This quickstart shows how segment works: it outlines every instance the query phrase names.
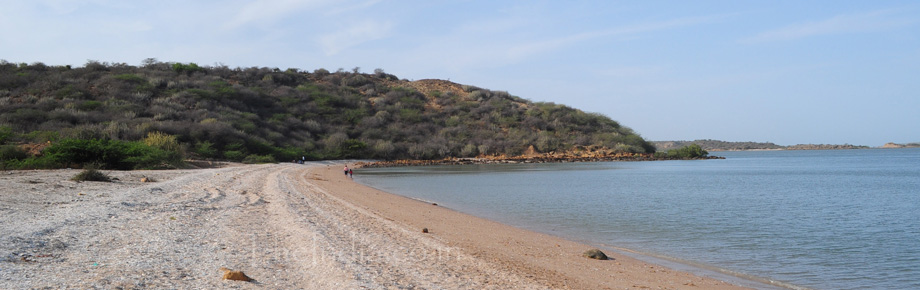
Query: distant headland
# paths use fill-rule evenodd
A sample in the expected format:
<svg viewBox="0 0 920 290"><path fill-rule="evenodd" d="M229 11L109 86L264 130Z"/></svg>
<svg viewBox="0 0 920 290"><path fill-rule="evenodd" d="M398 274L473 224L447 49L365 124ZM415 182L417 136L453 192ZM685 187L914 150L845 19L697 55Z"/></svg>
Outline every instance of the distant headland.
<svg viewBox="0 0 920 290"><path fill-rule="evenodd" d="M880 147L881 148L916 148L920 147L920 142L916 142L904 144L900 144L889 142Z"/></svg>
<svg viewBox="0 0 920 290"><path fill-rule="evenodd" d="M873 147L861 145L843 144L801 144L786 146L780 145L770 142L736 142L706 139L701 139L692 141L651 141L658 150L665 150L684 147L693 144L697 144L705 150L712 151L734 151L757 150L830 150L853 149L892 148L913 148L920 147L920 143L917 142L904 144L888 143L878 147Z"/></svg>

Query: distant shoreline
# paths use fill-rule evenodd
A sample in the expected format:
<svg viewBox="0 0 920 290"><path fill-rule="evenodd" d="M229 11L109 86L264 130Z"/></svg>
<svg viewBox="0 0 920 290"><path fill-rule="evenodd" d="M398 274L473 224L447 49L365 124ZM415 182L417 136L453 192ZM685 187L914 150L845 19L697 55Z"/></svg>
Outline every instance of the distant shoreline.
<svg viewBox="0 0 920 290"><path fill-rule="evenodd" d="M797 148L775 149L706 149L707 151L716 152L741 151L796 151L819 150L878 150L897 149L920 148L920 146L905 146L903 147L876 147L854 148L826 148L804 149Z"/></svg>
<svg viewBox="0 0 920 290"><path fill-rule="evenodd" d="M904 148L915 148L920 147L920 143L916 142L903 144L894 143L890 142L878 147L872 147L863 145L841 144L801 144L785 146L776 144L771 142L737 142L706 139L699 139L692 141L651 141L658 150L661 151L683 147L692 144L696 144L708 151L762 151L785 150L839 150L862 149L881 149Z"/></svg>
<svg viewBox="0 0 920 290"><path fill-rule="evenodd" d="M633 154L618 154L614 155L594 154L579 155L559 154L525 155L508 157L506 156L492 156L473 158L449 158L434 160L399 160L364 162L360 162L355 165L365 168L396 167L409 166L452 165L495 164L520 164L563 163L583 162L638 161L688 160L725 159L725 157L715 156L711 156L692 158L680 158L658 157L652 154L642 153L637 153Z"/></svg>

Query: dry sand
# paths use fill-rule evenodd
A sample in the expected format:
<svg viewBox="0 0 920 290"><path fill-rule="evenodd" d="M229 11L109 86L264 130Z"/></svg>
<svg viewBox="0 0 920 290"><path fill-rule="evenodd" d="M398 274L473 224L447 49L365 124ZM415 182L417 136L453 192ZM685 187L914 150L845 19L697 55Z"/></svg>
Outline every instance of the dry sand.
<svg viewBox="0 0 920 290"><path fill-rule="evenodd" d="M21 171L0 171L0 289L478 289L747 289L710 278L696 276L610 252L611 260L601 261L580 257L591 246L519 229L362 186L343 176L340 163L319 162L306 165L290 164L252 165L212 169L163 171L105 171L119 180L112 183L68 181L79 170ZM223 268L242 271L256 281L248 282L222 280ZM140 183L142 177L152 178L156 182Z"/></svg>

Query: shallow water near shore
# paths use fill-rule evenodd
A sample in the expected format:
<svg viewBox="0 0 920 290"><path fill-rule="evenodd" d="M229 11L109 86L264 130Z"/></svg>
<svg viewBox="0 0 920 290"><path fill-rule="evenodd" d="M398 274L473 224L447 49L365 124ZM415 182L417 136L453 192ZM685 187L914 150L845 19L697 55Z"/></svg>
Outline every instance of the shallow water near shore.
<svg viewBox="0 0 920 290"><path fill-rule="evenodd" d="M824 289L920 289L920 208L920 149L712 152L727 159L719 160L439 166L365 169L355 171L355 179L364 184L393 193L437 203L444 206L511 225L595 244L612 246L686 261L755 277L762 277L805 288Z"/></svg>

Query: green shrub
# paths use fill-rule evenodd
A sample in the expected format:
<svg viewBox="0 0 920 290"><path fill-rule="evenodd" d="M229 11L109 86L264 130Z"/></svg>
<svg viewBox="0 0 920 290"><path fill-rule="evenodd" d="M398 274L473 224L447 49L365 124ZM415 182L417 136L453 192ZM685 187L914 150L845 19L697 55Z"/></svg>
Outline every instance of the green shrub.
<svg viewBox="0 0 920 290"><path fill-rule="evenodd" d="M113 76L115 79L122 80L130 83L134 83L138 84L145 83L146 81L143 77L133 74L121 74Z"/></svg>
<svg viewBox="0 0 920 290"><path fill-rule="evenodd" d="M167 151L180 152L180 147L176 136L171 135L160 132L149 132L146 137L143 141L143 143L149 146L161 149Z"/></svg>
<svg viewBox="0 0 920 290"><path fill-rule="evenodd" d="M184 73L188 75L190 75L195 72L205 72L205 68L199 66L195 63L184 64L180 63L173 63L172 68L175 72L180 73Z"/></svg>
<svg viewBox="0 0 920 290"><path fill-rule="evenodd" d="M101 107L102 103L98 101L88 100L90 101L84 101L76 105L76 109L82 111L92 111L97 109Z"/></svg>
<svg viewBox="0 0 920 290"><path fill-rule="evenodd" d="M213 158L220 157L218 150L214 148L213 143L207 141L199 142L195 147L195 153L202 157L207 158Z"/></svg>
<svg viewBox="0 0 920 290"><path fill-rule="evenodd" d="M192 88L194 89L189 89L184 92L186 92L192 95L198 96L198 97L206 99L212 99L212 92L207 90L200 89L196 89Z"/></svg>
<svg viewBox="0 0 920 290"><path fill-rule="evenodd" d="M230 150L224 152L224 158L225 158L232 161L236 161L238 162L242 160L246 156L244 152L237 150Z"/></svg>
<svg viewBox="0 0 920 290"><path fill-rule="evenodd" d="M175 167L181 166L182 156L177 152L172 152L153 147L140 142L128 142L116 140L96 139L64 139L45 149L44 154L51 162L66 166L81 167L91 164L96 164L103 168L120 170L147 169Z"/></svg>
<svg viewBox="0 0 920 290"><path fill-rule="evenodd" d="M273 156L269 155L258 155L253 154L246 156L242 161L242 163L251 164L273 163L277 163L276 159Z"/></svg>
<svg viewBox="0 0 920 290"><path fill-rule="evenodd" d="M102 172L94 168L86 168L70 180L77 181L91 181L108 182L112 181L110 177Z"/></svg>
<svg viewBox="0 0 920 290"><path fill-rule="evenodd" d="M289 160L300 160L305 157L310 157L306 150L301 149L296 147L289 146L282 148L275 148L275 152L273 155L276 160L288 161Z"/></svg>
<svg viewBox="0 0 920 290"><path fill-rule="evenodd" d="M253 133L257 132L258 128L258 126L252 122L247 120L239 120L233 124L235 128L247 133Z"/></svg>
<svg viewBox="0 0 920 290"><path fill-rule="evenodd" d="M184 163L182 155L176 151L168 151L146 145L146 144L138 142L124 142L126 146L124 148L125 157L124 162L128 164L131 168L124 169L163 169L180 167Z"/></svg>
<svg viewBox="0 0 920 290"><path fill-rule="evenodd" d="M83 164L96 163L102 164L102 166L107 166L120 161L121 157L116 154L119 152L111 152L111 148L109 148L108 140L99 140L93 139L89 140L79 139L64 139L46 148L44 153L53 160L66 166L82 166Z"/></svg>
<svg viewBox="0 0 920 290"><path fill-rule="evenodd" d="M405 108L399 110L398 115L400 119L401 120L408 123L417 123L421 121L421 115L420 111L416 109Z"/></svg>
<svg viewBox="0 0 920 290"><path fill-rule="evenodd" d="M329 159L354 158L361 158L364 154L367 148L367 144L359 140L355 139L348 139L343 141L336 146L328 146L324 155L324 158Z"/></svg>
<svg viewBox="0 0 920 290"><path fill-rule="evenodd" d="M19 147L14 145L2 145L0 148L0 162L8 160L23 160L29 157L27 152Z"/></svg>
<svg viewBox="0 0 920 290"><path fill-rule="evenodd" d="M666 155L670 158L704 158L708 156L708 151L704 150L697 144L693 144L677 149L672 149L667 151Z"/></svg>
<svg viewBox="0 0 920 290"><path fill-rule="evenodd" d="M12 128L4 126L0 127L0 144L4 144L13 137L13 135Z"/></svg>
<svg viewBox="0 0 920 290"><path fill-rule="evenodd" d="M18 160L7 160L4 162L0 162L0 166L1 166L7 169L18 169L22 170L41 169L50 169L61 168L62 165L50 158L43 156L39 157L34 157Z"/></svg>
<svg viewBox="0 0 920 290"><path fill-rule="evenodd" d="M361 120L363 118L367 116L367 110L364 108L359 108L355 109L352 109L346 110L344 114L347 121L352 124L358 124Z"/></svg>
<svg viewBox="0 0 920 290"><path fill-rule="evenodd" d="M22 137L25 141L36 143L44 143L50 141L57 141L60 137L60 133L55 131L33 131L26 134L23 134Z"/></svg>
<svg viewBox="0 0 920 290"><path fill-rule="evenodd" d="M28 108L20 108L13 112L0 115L4 119L8 121L22 123L32 123L39 124L45 122L48 118L47 112L39 110Z"/></svg>

